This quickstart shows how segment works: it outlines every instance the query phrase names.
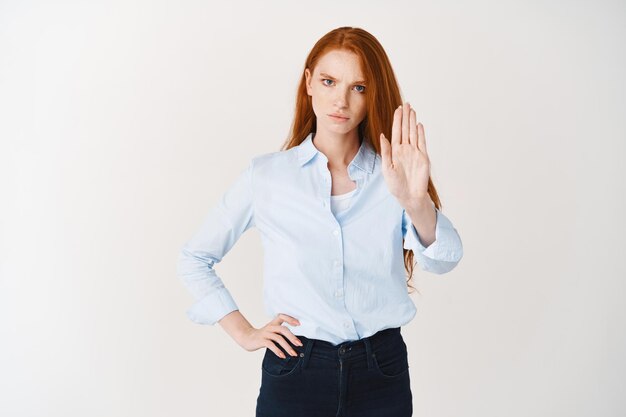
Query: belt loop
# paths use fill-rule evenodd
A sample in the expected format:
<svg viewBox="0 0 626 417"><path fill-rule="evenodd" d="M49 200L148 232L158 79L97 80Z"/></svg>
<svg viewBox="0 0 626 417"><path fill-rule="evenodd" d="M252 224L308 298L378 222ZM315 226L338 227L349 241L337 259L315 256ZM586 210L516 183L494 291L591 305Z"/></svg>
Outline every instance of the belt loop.
<svg viewBox="0 0 626 417"><path fill-rule="evenodd" d="M305 368L308 362L315 339L311 338L307 338L307 343L305 349L302 365L302 368Z"/></svg>
<svg viewBox="0 0 626 417"><path fill-rule="evenodd" d="M370 342L370 337L367 337L363 339L363 340L365 344L368 367L368 370L371 370L373 365L372 358L373 353L372 350Z"/></svg>

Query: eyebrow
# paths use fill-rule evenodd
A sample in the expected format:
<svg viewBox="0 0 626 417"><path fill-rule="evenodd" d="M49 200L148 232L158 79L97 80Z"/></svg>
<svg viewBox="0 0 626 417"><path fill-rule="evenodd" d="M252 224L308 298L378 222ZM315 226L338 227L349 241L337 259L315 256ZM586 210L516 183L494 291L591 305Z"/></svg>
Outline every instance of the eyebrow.
<svg viewBox="0 0 626 417"><path fill-rule="evenodd" d="M321 71L320 76L331 79L336 80L334 77L326 73L322 72ZM364 84L367 82L363 80L358 80L360 81L356 81L353 83Z"/></svg>

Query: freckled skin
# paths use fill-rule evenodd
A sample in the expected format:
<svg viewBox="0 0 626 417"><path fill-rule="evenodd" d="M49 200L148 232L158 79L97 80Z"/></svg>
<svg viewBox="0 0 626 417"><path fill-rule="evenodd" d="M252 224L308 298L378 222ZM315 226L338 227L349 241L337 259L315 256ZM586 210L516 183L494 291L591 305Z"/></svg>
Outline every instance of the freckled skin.
<svg viewBox="0 0 626 417"><path fill-rule="evenodd" d="M350 179L347 168L359 149L358 127L366 115L366 102L365 93L367 86L363 83L357 82L364 80L358 56L354 53L342 50L333 50L323 55L312 72L309 68L305 69L307 92L311 97L313 109L317 119L314 144L328 159L328 166L332 179L331 195L346 193L356 188L356 183ZM337 113L347 116L348 120L338 121L330 117L331 113Z"/></svg>

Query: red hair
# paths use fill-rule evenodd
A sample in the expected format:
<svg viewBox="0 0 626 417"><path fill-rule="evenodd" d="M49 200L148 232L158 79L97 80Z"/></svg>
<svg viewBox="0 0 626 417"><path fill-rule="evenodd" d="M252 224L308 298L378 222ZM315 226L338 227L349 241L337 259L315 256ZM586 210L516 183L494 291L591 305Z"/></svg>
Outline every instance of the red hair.
<svg viewBox="0 0 626 417"><path fill-rule="evenodd" d="M366 115L363 121L357 126L360 139L368 141L379 155L381 153L379 139L381 131L387 138L391 138L391 132L393 121L393 114L396 108L403 103L398 83L388 57L382 46L374 36L361 28L351 27L339 27L329 32L317 41L308 55L305 61L301 79L297 90L294 117L288 138L282 146L280 150L287 150L302 143L310 133L316 131L316 117L313 110L311 98L307 93L304 69L308 68L312 73L320 58L325 54L333 50L343 50L354 53L358 56L367 87L366 94ZM413 261L414 255L411 250L404 249L404 263L408 276L407 283L408 287L413 288L409 283L413 274L414 265ZM436 207L440 210L441 204L438 195L431 178L429 178L428 187L428 192Z"/></svg>

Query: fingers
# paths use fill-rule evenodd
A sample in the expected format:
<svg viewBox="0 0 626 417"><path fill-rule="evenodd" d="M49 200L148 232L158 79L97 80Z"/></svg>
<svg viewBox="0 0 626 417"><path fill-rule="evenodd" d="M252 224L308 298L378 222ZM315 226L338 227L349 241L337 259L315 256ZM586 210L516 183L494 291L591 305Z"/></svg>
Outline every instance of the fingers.
<svg viewBox="0 0 626 417"><path fill-rule="evenodd" d="M285 354L273 343L269 339L274 340L272 336L269 336L265 346L269 349L277 356L284 359L286 358Z"/></svg>
<svg viewBox="0 0 626 417"><path fill-rule="evenodd" d="M302 342L286 327L281 325L275 327L276 331L284 335L290 340L292 344L300 346L303 346Z"/></svg>
<svg viewBox="0 0 626 417"><path fill-rule="evenodd" d="M411 108L409 103L405 102L404 106L402 108L402 133L400 143L407 144L409 143L409 139L410 127L409 128L410 120L410 116L409 118Z"/></svg>
<svg viewBox="0 0 626 417"><path fill-rule="evenodd" d="M284 349L286 351L293 356L297 356L297 352L293 349L281 335L285 336L290 340L293 345L303 346L302 342L286 327L282 325L283 322L287 322L295 326L300 325L300 321L288 315L282 313L277 315L267 327L270 332L267 338L279 343ZM281 350L277 347L273 343L269 342L267 347L271 350L278 356L285 359L285 356Z"/></svg>
<svg viewBox="0 0 626 417"><path fill-rule="evenodd" d="M418 146L421 151L427 154L426 142L425 137L424 127L422 123L417 124L418 139Z"/></svg>
<svg viewBox="0 0 626 417"><path fill-rule="evenodd" d="M402 121L402 106L400 106L395 110L394 114L392 127L392 131L391 146L398 145L401 143L402 127L401 125Z"/></svg>
<svg viewBox="0 0 626 417"><path fill-rule="evenodd" d="M269 333L268 338L276 342L288 353L292 356L297 356L297 353L285 339L280 333L284 333L279 329L273 328L271 333ZM280 357L285 358L285 357L282 351L274 346L273 345L274 349L270 349ZM279 327L286 328L283 326L277 326ZM299 343L293 343L297 345Z"/></svg>
<svg viewBox="0 0 626 417"><path fill-rule="evenodd" d="M410 111L409 126L409 133L408 137L409 139L409 143L415 146L418 145L418 135L416 123L416 115L415 111L412 107Z"/></svg>
<svg viewBox="0 0 626 417"><path fill-rule="evenodd" d="M295 326L296 325L300 325L300 322L296 319L288 315L281 313L280 313L271 321L275 324L282 324L283 322L287 322Z"/></svg>
<svg viewBox="0 0 626 417"><path fill-rule="evenodd" d="M426 153L426 148L424 128L422 124L417 122L417 118L415 110L411 107L410 103L406 102L403 105L399 106L394 113L394 116L392 130L392 145L396 144L411 144L416 146L421 150ZM381 147L381 154L382 152L382 145Z"/></svg>

